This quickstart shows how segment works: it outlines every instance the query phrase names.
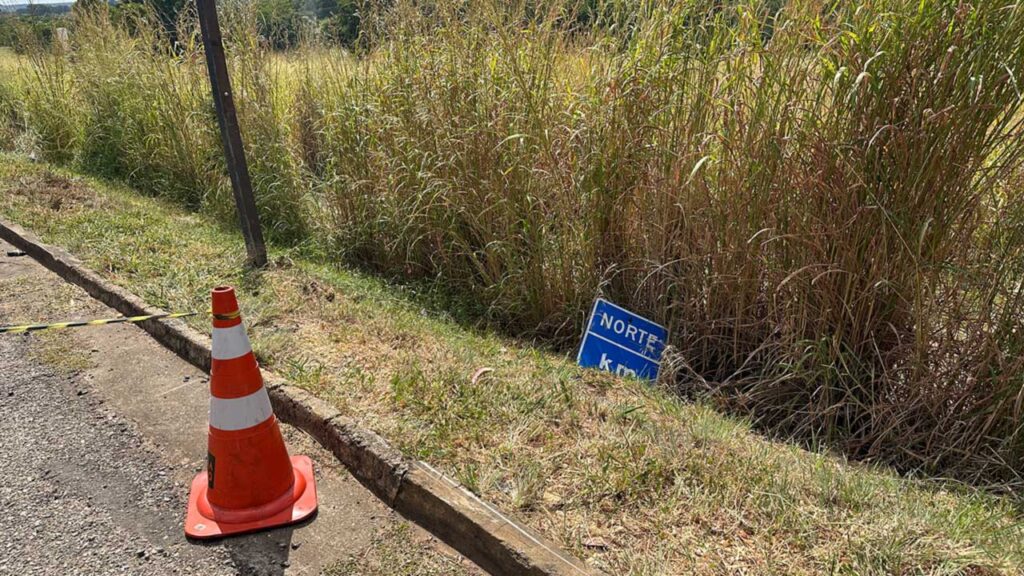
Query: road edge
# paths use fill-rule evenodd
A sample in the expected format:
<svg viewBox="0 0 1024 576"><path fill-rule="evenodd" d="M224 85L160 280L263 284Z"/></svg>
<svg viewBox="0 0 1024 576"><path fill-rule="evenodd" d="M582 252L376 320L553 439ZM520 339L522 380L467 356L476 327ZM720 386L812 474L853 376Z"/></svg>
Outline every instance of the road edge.
<svg viewBox="0 0 1024 576"><path fill-rule="evenodd" d="M322 400L263 369L264 379L277 417L282 421L305 431L335 456L357 480L393 509L421 526L495 576L571 576L604 574L562 550L529 528L511 519L425 462L410 460L374 432L364 429ZM165 312L150 305L134 294L104 279L64 249L46 244L20 226L0 218L0 237L62 278L84 289L89 295L126 316L157 314ZM186 361L207 373L210 369L210 340L180 320L139 322L139 326L165 347Z"/></svg>

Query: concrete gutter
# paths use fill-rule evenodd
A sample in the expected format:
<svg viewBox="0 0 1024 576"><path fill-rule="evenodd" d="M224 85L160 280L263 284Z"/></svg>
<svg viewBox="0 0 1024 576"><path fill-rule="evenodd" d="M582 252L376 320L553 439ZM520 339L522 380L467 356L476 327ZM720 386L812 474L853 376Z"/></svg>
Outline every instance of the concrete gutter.
<svg viewBox="0 0 1024 576"><path fill-rule="evenodd" d="M355 478L396 511L423 527L495 576L574 576L602 574L557 547L530 529L509 518L425 462L410 460L375 433L364 429L322 400L264 370L264 377L276 415L282 421L307 432L344 464ZM79 286L96 299L127 316L158 314L164 311L151 306L135 295L105 280L64 250L46 245L20 227L0 219L0 238L10 243L67 281ZM137 324L164 346L203 371L210 370L210 339L179 321L147 321Z"/></svg>

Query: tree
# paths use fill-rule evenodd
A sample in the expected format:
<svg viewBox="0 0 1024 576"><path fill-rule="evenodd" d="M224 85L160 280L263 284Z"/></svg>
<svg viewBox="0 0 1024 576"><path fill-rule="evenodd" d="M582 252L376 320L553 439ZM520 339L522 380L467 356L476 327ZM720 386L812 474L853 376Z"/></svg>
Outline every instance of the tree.
<svg viewBox="0 0 1024 576"><path fill-rule="evenodd" d="M332 41L347 47L354 46L359 34L360 26L360 18L358 0L315 0L315 14L320 23L320 29L325 36Z"/></svg>
<svg viewBox="0 0 1024 576"><path fill-rule="evenodd" d="M77 17L78 15L91 13L95 11L109 9L106 0L76 0L75 4L72 7L72 16Z"/></svg>
<svg viewBox="0 0 1024 576"><path fill-rule="evenodd" d="M136 14L143 13L145 4L151 6L156 15L169 38L173 41L176 39L176 34L178 18L180 13L184 8L187 0L122 0L119 4L119 10L125 14Z"/></svg>
<svg viewBox="0 0 1024 576"><path fill-rule="evenodd" d="M13 47L17 46L17 16L10 14L0 14L0 46Z"/></svg>

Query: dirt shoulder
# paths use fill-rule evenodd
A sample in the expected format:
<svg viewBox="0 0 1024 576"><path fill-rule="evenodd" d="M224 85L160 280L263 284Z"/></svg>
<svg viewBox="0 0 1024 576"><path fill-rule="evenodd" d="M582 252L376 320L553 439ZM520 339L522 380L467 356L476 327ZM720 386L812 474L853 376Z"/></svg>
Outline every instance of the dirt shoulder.
<svg viewBox="0 0 1024 576"><path fill-rule="evenodd" d="M167 310L205 310L208 287L222 283L238 285L257 354L266 365L388 439L408 455L425 460L592 565L614 574L729 573L813 574L830 571L857 573L943 572L1016 573L1024 558L1021 523L1013 501L954 484L904 479L889 471L855 464L758 437L745 424L642 383L579 370L568 359L457 323L424 295L273 247L271 268L258 274L237 271L245 250L235 234L202 216L111 186L5 156L0 163L0 213L76 255L107 278Z"/></svg>
<svg viewBox="0 0 1024 576"><path fill-rule="evenodd" d="M55 573L235 574L271 575L315 574L327 571L384 576L399 573L383 566L406 564L416 574L481 574L475 568L421 530L398 517L357 482L309 437L287 426L282 427L291 451L314 457L321 508L315 520L292 527L206 544L187 543L181 528L190 478L204 466L208 377L163 348L135 325L112 326L0 336L0 373L4 378L0 406L0 461L6 481L1 489L9 510L0 521L7 537L0 562L0 573L50 574ZM27 258L7 255L14 248L0 242L0 323L114 317L115 313Z"/></svg>

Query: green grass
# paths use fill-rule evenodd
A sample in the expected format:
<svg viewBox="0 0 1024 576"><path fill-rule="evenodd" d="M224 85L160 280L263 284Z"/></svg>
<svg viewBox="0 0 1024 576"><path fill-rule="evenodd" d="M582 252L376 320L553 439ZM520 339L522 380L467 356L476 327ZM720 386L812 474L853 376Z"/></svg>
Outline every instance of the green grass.
<svg viewBox="0 0 1024 576"><path fill-rule="evenodd" d="M686 402L660 388L576 368L569 359L484 331L468 329L427 304L429 298L365 275L306 259L295 249L271 246L271 265L264 271L243 271L244 246L232 229L166 201L143 197L133 190L6 155L0 163L0 214L29 228L50 243L64 246L110 280L169 310L207 310L209 288L224 283L238 285L244 317L260 361L383 435L408 455L428 461L575 554L613 574L645 575L682 573L837 574L899 574L1018 573L1024 566L1024 540L1017 501L951 482L907 479L884 468L856 464L826 453L813 453L756 435L747 422L724 416L710 404ZM204 318L189 319L198 330L209 330ZM387 562L370 558L357 561L370 565ZM493 368L474 379L480 368Z"/></svg>
<svg viewBox="0 0 1024 576"><path fill-rule="evenodd" d="M0 302L0 311L6 319L10 319L13 311L10 306L16 306L21 313L31 317L66 318L65 309L71 307L75 291L68 285L46 286L34 278L15 277L0 279L0 293L25 295L44 290L54 291L53 297L46 303L42 299L24 298L10 304ZM67 331L50 331L37 333L33 337L38 344L30 348L29 353L36 361L47 365L60 375L71 375L92 367L94 363L87 352L78 347Z"/></svg>
<svg viewBox="0 0 1024 576"><path fill-rule="evenodd" d="M0 70L7 72L11 72L18 67L17 66L18 57L12 49L8 47L0 46Z"/></svg>
<svg viewBox="0 0 1024 576"><path fill-rule="evenodd" d="M0 47L0 78L6 79L0 82L0 150L5 151L17 149L17 142L24 130L17 93L17 83L15 79L19 77L20 67L20 61L18 56L8 48Z"/></svg>

